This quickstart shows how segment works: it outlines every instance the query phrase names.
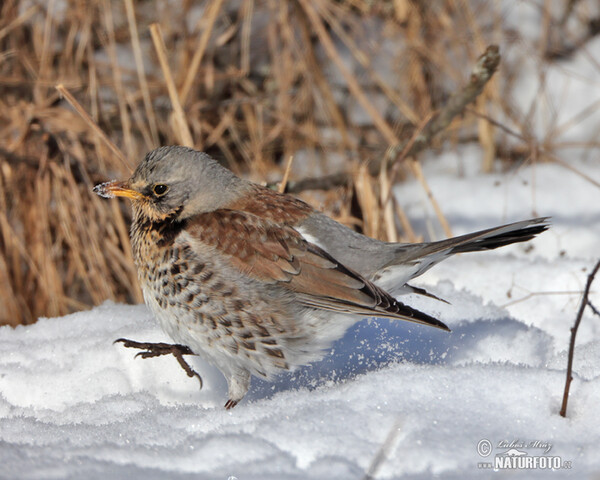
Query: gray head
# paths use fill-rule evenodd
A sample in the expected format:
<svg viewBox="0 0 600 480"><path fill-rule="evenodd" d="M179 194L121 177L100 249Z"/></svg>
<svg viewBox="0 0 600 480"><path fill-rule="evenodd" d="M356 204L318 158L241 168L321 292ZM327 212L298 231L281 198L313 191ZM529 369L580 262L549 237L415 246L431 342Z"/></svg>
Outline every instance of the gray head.
<svg viewBox="0 0 600 480"><path fill-rule="evenodd" d="M148 153L136 169L130 179L124 182L111 182L96 186L93 191L104 196L123 196L132 199L135 210L139 210L152 219L158 220L175 215L180 220L199 213L213 211L223 207L247 191L249 183L236 176L230 171L220 165L208 155L182 146L160 147Z"/></svg>

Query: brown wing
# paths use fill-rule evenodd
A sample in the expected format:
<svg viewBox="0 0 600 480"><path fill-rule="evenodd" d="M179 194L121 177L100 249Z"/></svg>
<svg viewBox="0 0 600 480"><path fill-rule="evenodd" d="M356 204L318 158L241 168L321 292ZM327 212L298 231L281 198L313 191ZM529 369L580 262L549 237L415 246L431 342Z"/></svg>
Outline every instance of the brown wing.
<svg viewBox="0 0 600 480"><path fill-rule="evenodd" d="M296 231L290 227L278 225L269 220L247 212L228 210L219 210L199 215L189 222L186 231L201 241L229 256L233 264L243 273L262 282L278 284L297 293L299 299L308 306L346 313L395 318L433 326L448 330L442 322L426 314L400 303L390 295L358 274L339 263L326 252L315 245L308 242Z"/></svg>

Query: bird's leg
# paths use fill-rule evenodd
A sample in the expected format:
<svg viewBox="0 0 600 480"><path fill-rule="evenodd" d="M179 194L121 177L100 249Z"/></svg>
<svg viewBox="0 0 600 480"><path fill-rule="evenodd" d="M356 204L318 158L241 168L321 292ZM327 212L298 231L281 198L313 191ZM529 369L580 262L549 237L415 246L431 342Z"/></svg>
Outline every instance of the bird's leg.
<svg viewBox="0 0 600 480"><path fill-rule="evenodd" d="M189 377L196 377L200 383L200 389L204 385L201 376L187 363L183 357L183 355L196 355L188 346L177 344L142 342L138 342L123 338L119 338L112 343L122 342L126 348L135 348L145 350L136 354L136 358L139 356L144 359L154 357L171 354L176 358L180 366L182 367Z"/></svg>
<svg viewBox="0 0 600 480"><path fill-rule="evenodd" d="M227 410L231 409L237 405L247 393L250 385L250 373L248 370L241 368L235 368L232 374L226 376L228 384L228 394L229 398L224 406Z"/></svg>

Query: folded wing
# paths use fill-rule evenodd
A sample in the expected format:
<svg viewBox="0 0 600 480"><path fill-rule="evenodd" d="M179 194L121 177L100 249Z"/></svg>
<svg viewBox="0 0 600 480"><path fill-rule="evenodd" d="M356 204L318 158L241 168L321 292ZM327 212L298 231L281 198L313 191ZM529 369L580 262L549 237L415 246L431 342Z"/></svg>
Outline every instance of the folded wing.
<svg viewBox="0 0 600 480"><path fill-rule="evenodd" d="M269 220L247 212L230 210L219 210L195 216L189 223L187 231L201 242L211 246L229 257L231 261L243 274L266 283L276 284L295 292L299 301L310 307L344 313L400 319L448 330L442 322L424 313L403 304L356 272L344 266L319 247L308 242L293 228L276 224Z"/></svg>

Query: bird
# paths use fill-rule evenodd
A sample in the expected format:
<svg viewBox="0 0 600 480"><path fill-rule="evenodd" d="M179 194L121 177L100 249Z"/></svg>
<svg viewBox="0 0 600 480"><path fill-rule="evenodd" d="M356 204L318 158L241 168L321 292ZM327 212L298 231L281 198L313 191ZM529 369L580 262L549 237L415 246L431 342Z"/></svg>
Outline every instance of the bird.
<svg viewBox="0 0 600 480"><path fill-rule="evenodd" d="M103 197L125 197L131 200L133 213L130 233L133 255L146 305L175 344L139 342L118 338L126 347L139 348L143 359L172 353L189 375L202 379L183 359L183 355L199 355L217 367L227 380L229 396L224 408L231 409L241 401L249 390L251 376L272 379L276 374L321 359L331 344L363 317L377 317L408 321L449 331L443 322L400 301L397 297L406 292L435 296L407 283L441 261L457 253L487 250L518 242L528 241L549 227L549 219L545 217L526 220L444 240L426 243L389 243L367 237L341 224L292 195L281 193L239 177L205 153L181 146L165 146L149 152L128 180L107 182L94 186L94 192Z"/></svg>

